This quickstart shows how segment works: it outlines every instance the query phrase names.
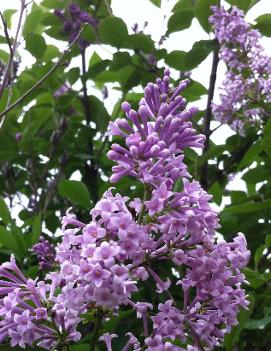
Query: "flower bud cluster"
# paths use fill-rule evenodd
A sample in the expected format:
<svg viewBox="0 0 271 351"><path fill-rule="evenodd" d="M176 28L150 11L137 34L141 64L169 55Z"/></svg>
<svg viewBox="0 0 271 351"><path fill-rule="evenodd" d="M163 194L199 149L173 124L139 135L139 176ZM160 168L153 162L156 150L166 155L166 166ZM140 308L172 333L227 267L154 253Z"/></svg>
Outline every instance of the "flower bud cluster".
<svg viewBox="0 0 271 351"><path fill-rule="evenodd" d="M260 126L266 114L264 106L271 102L270 85L271 87L271 59L264 50L261 44L261 35L258 30L253 29L245 20L243 11L233 6L230 10L226 10L222 7L214 6L212 7L213 15L208 19L213 26L215 35L220 45L220 58L224 61L227 66L227 71L226 76L221 88L220 103L213 103L213 113L218 121L228 124L243 136L246 125Z"/></svg>
<svg viewBox="0 0 271 351"><path fill-rule="evenodd" d="M46 240L44 236L41 236L38 243L32 246L32 252L37 255L39 262L39 268L42 270L50 270L52 267L55 261L55 248L54 244L49 244L51 243L47 240Z"/></svg>
<svg viewBox="0 0 271 351"><path fill-rule="evenodd" d="M184 159L184 148L203 147L204 137L196 134L189 119L196 112L193 108L185 109L185 101L179 94L188 84L188 80L182 81L176 89L170 89L170 71L166 70L163 78L146 87L138 111L132 110L128 102L121 105L127 117L111 123L109 134L123 137L124 144L113 144L108 156L118 164L113 167L112 182L128 175L134 177L145 185L145 199L123 197L109 189L90 212L90 220L85 224L68 210L62 221L63 238L56 248L57 271L47 274L45 282L26 280L13 261L2 265L0 285L2 316L0 332L2 342L9 337L12 345L37 345L50 350L80 339L79 324L86 316L100 315L99 324L116 314L124 307L133 309L137 318L142 321L142 334L136 336L126 329L127 340L122 351L190 351L209 350L221 344L224 336L237 322L236 316L241 308L246 308L248 303L241 285L246 279L240 270L248 263L249 256L244 235L240 233L230 244L222 240L217 244L215 233L219 226L217 213L209 205L211 198L198 182L191 180ZM139 287L144 290L147 279L149 292L145 296L160 295L156 306L152 301L140 301ZM108 351L113 351L116 334L105 333L98 339L105 344ZM179 278L161 276L163 262L179 274ZM177 179L183 189L177 193L175 186ZM39 314L46 315L45 324ZM44 253L44 243L38 247Z"/></svg>
<svg viewBox="0 0 271 351"><path fill-rule="evenodd" d="M71 3L66 11L58 9L55 10L55 15L60 18L63 22L63 32L69 35L69 41L72 42L78 35L82 25L87 24L91 25L93 28L97 28L98 23L96 18L94 18L87 12L80 9L79 5L75 4L76 3ZM90 42L86 40L81 38L78 42L78 47L82 50L86 49L90 44Z"/></svg>

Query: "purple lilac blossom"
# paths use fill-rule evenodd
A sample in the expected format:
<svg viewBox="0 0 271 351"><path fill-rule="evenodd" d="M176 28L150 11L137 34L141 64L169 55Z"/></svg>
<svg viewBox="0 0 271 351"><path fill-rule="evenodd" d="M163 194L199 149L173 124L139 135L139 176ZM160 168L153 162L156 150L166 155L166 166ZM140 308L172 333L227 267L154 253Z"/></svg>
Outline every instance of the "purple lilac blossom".
<svg viewBox="0 0 271 351"><path fill-rule="evenodd" d="M191 180L184 161L184 148L203 147L204 137L197 134L188 120L197 110L185 108L185 101L179 94L188 84L187 80L181 82L177 88L171 90L169 71L166 70L163 79L158 79L155 84L148 84L137 113L126 102L122 106L127 118L111 123L109 134L121 136L125 141L125 146L113 144L109 156L119 164L113 170L113 182L124 176L135 177L146 186L146 200L132 199L114 192L113 188L109 189L90 212L90 219L88 223L81 222L68 210L62 221L63 238L56 248L56 262L60 268L45 277L45 281L27 279L16 265L14 259L0 267L0 314L2 318L0 325L0 341L9 338L12 346L38 346L51 350L62 342L66 345L81 338L76 326L84 319L83 315L99 310L115 316L124 307L131 306L138 319L142 320L144 340L140 342L137 336L126 330L127 341L122 351L191 351L210 350L220 345L224 337L237 322L237 314L241 308L247 308L248 302L241 284L246 280L241 270L248 262L249 256L244 235L240 232L231 243L216 242L215 232L219 227L218 216L209 203L211 196L203 190L198 182ZM147 301L140 301L136 298L139 284L143 284L147 279L152 287L152 294L159 293L161 303L154 305ZM160 266L165 260L174 268L181 268L183 274L178 281L165 277L160 277ZM115 334L104 333L100 338L109 351L113 350ZM179 288L178 306L171 296L171 289L175 285ZM178 179L184 186L181 192L176 192L173 187ZM184 348L175 345L176 340L188 345Z"/></svg>
<svg viewBox="0 0 271 351"><path fill-rule="evenodd" d="M39 262L39 268L42 270L47 270L51 269L54 263L55 259L55 246L52 244L42 236L41 236L38 243L32 246L32 252L37 255Z"/></svg>
<svg viewBox="0 0 271 351"><path fill-rule="evenodd" d="M261 44L261 35L258 30L253 29L245 20L243 11L233 6L230 10L225 10L224 7L212 6L213 15L208 19L213 26L216 38L220 45L220 58L227 66L227 73L221 87L220 102L214 103L212 107L215 118L220 122L228 124L241 135L245 135L245 129L247 125L251 125L260 127L266 117L265 104L270 103L271 99L270 89L271 83L271 59L264 50Z"/></svg>

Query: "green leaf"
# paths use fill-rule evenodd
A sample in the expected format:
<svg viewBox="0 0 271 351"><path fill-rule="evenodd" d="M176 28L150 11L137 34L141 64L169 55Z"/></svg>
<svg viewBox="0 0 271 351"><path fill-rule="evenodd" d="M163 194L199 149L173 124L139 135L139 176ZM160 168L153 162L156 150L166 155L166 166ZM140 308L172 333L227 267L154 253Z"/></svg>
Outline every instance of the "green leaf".
<svg viewBox="0 0 271 351"><path fill-rule="evenodd" d="M255 159L257 155L261 152L262 148L262 140L255 142L248 150L243 157L238 166L237 170L240 171L242 170L251 164Z"/></svg>
<svg viewBox="0 0 271 351"><path fill-rule="evenodd" d="M245 12L247 12L254 4L258 2L257 0L228 0L226 1L232 5L236 6L241 9Z"/></svg>
<svg viewBox="0 0 271 351"><path fill-rule="evenodd" d="M7 25L8 28L10 29L12 26L12 15L18 11L15 9L8 9L3 12L3 16Z"/></svg>
<svg viewBox="0 0 271 351"><path fill-rule="evenodd" d="M263 150L270 156L271 156L271 147L270 149L271 141L271 119L269 119L264 128L264 137L262 143Z"/></svg>
<svg viewBox="0 0 271 351"><path fill-rule="evenodd" d="M195 43L194 42L192 49L186 54L185 59L185 64L187 68L187 70L190 70L198 66L201 62L207 58L214 48L214 42L211 40L202 40Z"/></svg>
<svg viewBox="0 0 271 351"><path fill-rule="evenodd" d="M249 318L253 310L254 303L254 299L252 295L249 295L249 308L247 309L242 309L238 315L238 325L234 326L231 331L230 334L226 334L224 339L223 346L225 347L226 351L231 351L234 349L234 345L236 345L239 339L241 333L245 326L245 325Z"/></svg>
<svg viewBox="0 0 271 351"><path fill-rule="evenodd" d="M270 322L271 324L271 316L268 316L264 318L259 320L252 320L254 319L247 321L247 323L245 325L245 329L253 330L256 329L264 329Z"/></svg>
<svg viewBox="0 0 271 351"><path fill-rule="evenodd" d="M194 14L192 10L178 10L170 17L168 23L168 27L167 34L183 30L190 27Z"/></svg>
<svg viewBox="0 0 271 351"><path fill-rule="evenodd" d="M182 91L182 96L186 98L190 102L198 100L201 96L207 94L208 90L200 83L196 81L191 81L190 83L185 90Z"/></svg>
<svg viewBox="0 0 271 351"><path fill-rule="evenodd" d="M219 5L219 4L218 0L197 0L194 10L194 14L197 19L204 30L208 33L211 31L211 26L209 22L209 18L212 13L211 6Z"/></svg>
<svg viewBox="0 0 271 351"><path fill-rule="evenodd" d="M154 51L155 49L153 40L149 36L142 33L137 33L129 36L129 37L124 45L125 47L130 48L136 50L140 50L146 53L150 53Z"/></svg>
<svg viewBox="0 0 271 351"><path fill-rule="evenodd" d="M271 234L270 234L266 236L265 240L265 244L267 248L271 246Z"/></svg>
<svg viewBox="0 0 271 351"><path fill-rule="evenodd" d="M259 30L262 34L268 37L271 37L271 14L265 14L260 16L254 21L256 21L256 25L254 27Z"/></svg>
<svg viewBox="0 0 271 351"><path fill-rule="evenodd" d="M252 184L256 184L260 182L264 181L270 177L270 170L268 167L261 165L247 171L242 177L246 182Z"/></svg>
<svg viewBox="0 0 271 351"><path fill-rule="evenodd" d="M193 0L180 0L174 5L176 6L174 6L172 11L175 12L179 10L192 10L194 9L195 1Z"/></svg>
<svg viewBox="0 0 271 351"><path fill-rule="evenodd" d="M37 34L31 34L26 40L26 48L36 59L40 59L44 54L47 48L47 46L45 40L41 35Z"/></svg>
<svg viewBox="0 0 271 351"><path fill-rule="evenodd" d="M168 54L165 58L165 62L170 66L175 69L179 71L185 71L187 70L185 62L186 52L184 51L179 51L175 50Z"/></svg>
<svg viewBox="0 0 271 351"><path fill-rule="evenodd" d="M129 53L127 52L117 52L113 54L113 59L111 63L110 68L112 70L118 70L124 67L125 66L129 65L131 62L131 57Z"/></svg>
<svg viewBox="0 0 271 351"><path fill-rule="evenodd" d="M42 227L42 219L41 214L38 214L34 219L32 226L32 239L31 237L32 245L33 245L38 242L39 239L41 235Z"/></svg>
<svg viewBox="0 0 271 351"><path fill-rule="evenodd" d="M30 12L25 21L23 29L23 36L26 38L29 34L34 32L40 24L41 23L42 15L42 10L38 8L35 8L34 10Z"/></svg>
<svg viewBox="0 0 271 351"><path fill-rule="evenodd" d="M262 202L257 203L249 202L238 205L230 206L225 208L223 212L227 213L238 214L245 213L249 213L259 211L265 209L271 208L271 200L267 200Z"/></svg>
<svg viewBox="0 0 271 351"><path fill-rule="evenodd" d="M71 68L67 74L67 77L70 84L72 85L79 79L80 75L80 69L77 67L73 67L75 68Z"/></svg>
<svg viewBox="0 0 271 351"><path fill-rule="evenodd" d="M110 117L103 103L96 97L92 95L90 96L89 97L89 102L90 108L94 121L95 122L97 126L97 130L101 131L104 133L108 125L110 118Z"/></svg>
<svg viewBox="0 0 271 351"><path fill-rule="evenodd" d="M17 252L18 250L18 248L16 240L12 232L6 229L5 227L1 226L0 227L0 244L1 244L6 248L12 251L13 252Z"/></svg>
<svg viewBox="0 0 271 351"><path fill-rule="evenodd" d="M218 182L214 182L212 186L209 188L209 192L212 196L213 194L213 198L216 203L220 205L222 200L222 190L219 183Z"/></svg>
<svg viewBox="0 0 271 351"><path fill-rule="evenodd" d="M4 62L6 65L8 62L9 58L9 54L5 51L1 49L0 50L0 60Z"/></svg>
<svg viewBox="0 0 271 351"><path fill-rule="evenodd" d="M63 9L63 1L61 0L43 0L41 3L41 5L47 8L52 9Z"/></svg>
<svg viewBox="0 0 271 351"><path fill-rule="evenodd" d="M243 269L243 273L245 274L247 280L254 289L256 289L263 285L265 282L264 280L259 273L247 267Z"/></svg>
<svg viewBox="0 0 271 351"><path fill-rule="evenodd" d="M52 45L47 45L46 51L45 52L42 58L44 62L52 61L54 58L58 58L60 55L59 49L56 46Z"/></svg>
<svg viewBox="0 0 271 351"><path fill-rule="evenodd" d="M11 219L9 210L3 198L1 196L0 199L0 218L2 219L3 223L7 225L8 224L9 224Z"/></svg>
<svg viewBox="0 0 271 351"><path fill-rule="evenodd" d="M128 31L125 23L121 18L115 17L109 17L101 21L99 28L99 32L102 42L120 48L122 45L124 41L128 39Z"/></svg>
<svg viewBox="0 0 271 351"><path fill-rule="evenodd" d="M158 7L161 7L161 0L150 0L151 3Z"/></svg>
<svg viewBox="0 0 271 351"><path fill-rule="evenodd" d="M94 28L92 26L88 26L86 27L85 27L82 33L81 37L86 40L90 42L94 42L96 39L96 34Z"/></svg>
<svg viewBox="0 0 271 351"><path fill-rule="evenodd" d="M63 179L59 182L58 189L59 194L63 197L68 199L71 203L79 205L84 208L89 209L90 207L90 196L88 190L86 186L83 182L79 181Z"/></svg>
<svg viewBox="0 0 271 351"><path fill-rule="evenodd" d="M266 247L265 245L261 245L260 248L259 246L255 253L254 259L255 269L256 271L258 268L258 264L261 259L263 255L263 253Z"/></svg>

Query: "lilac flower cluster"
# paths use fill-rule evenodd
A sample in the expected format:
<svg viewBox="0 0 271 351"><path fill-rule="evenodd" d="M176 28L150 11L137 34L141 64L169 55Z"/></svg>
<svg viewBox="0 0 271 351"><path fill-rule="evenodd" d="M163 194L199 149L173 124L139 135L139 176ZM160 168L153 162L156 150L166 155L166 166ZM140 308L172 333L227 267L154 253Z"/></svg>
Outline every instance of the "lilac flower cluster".
<svg viewBox="0 0 271 351"><path fill-rule="evenodd" d="M78 5L72 2L69 6L67 11L56 9L54 13L58 17L63 21L63 31L69 35L69 41L72 42L78 35L82 25L87 24L91 25L95 30L98 24L97 19L92 17L88 12L82 11ZM86 49L90 44L90 42L86 40L81 38L78 42L78 47L82 50Z"/></svg>
<svg viewBox="0 0 271 351"><path fill-rule="evenodd" d="M209 20L213 26L216 37L220 45L220 58L224 61L227 66L227 71L226 76L221 88L220 103L213 105L213 112L217 120L223 123L227 123L236 131L243 135L245 126L250 124L260 126L266 116L266 112L264 107L266 103L270 103L271 99L270 89L271 83L271 59L265 52L260 42L261 36L259 32L251 27L245 20L243 11L233 7L228 11L221 7L212 7L213 13Z"/></svg>
<svg viewBox="0 0 271 351"><path fill-rule="evenodd" d="M203 135L197 135L188 119L197 111L193 108L186 109L186 103L179 93L189 84L188 80L182 81L176 89L170 89L170 71L166 70L163 78L146 87L138 111L133 110L127 102L121 105L127 117L111 123L109 134L124 137L125 144L113 144L108 156L119 164L113 167L112 182L126 175L134 177L144 184L145 190L144 201L138 198L132 199L114 193L110 188L90 212L91 217L89 223L82 223L68 210L62 221L63 238L56 248L56 260L60 269L47 275L44 282L27 280L17 267L13 259L0 267L0 291L1 295L0 308L2 315L0 333L2 341L9 337L12 345L38 345L47 349L57 348L79 339L78 324L84 320L84 316L99 314L102 322L117 314L123 306L132 308L143 325L143 334L135 336L127 330L127 341L122 351L190 351L209 350L220 344L224 336L237 322L236 316L241 308L246 308L248 303L241 285L246 279L240 270L247 264L249 256L244 235L239 233L232 243L216 242L215 232L219 227L217 213L209 206L210 197L195 180L191 180L184 159L184 148L203 147ZM161 303L156 306L148 301L140 301L136 298L139 284L147 280L153 288L152 293L160 294ZM159 265L166 260L176 272L182 272L178 279L161 277ZM99 340L105 343L108 351L112 351L116 334L104 333ZM183 184L182 192L174 191L177 180ZM179 291L177 299L172 297L171 289L175 286ZM38 247L45 252L44 243ZM176 342L186 345L182 347L176 346Z"/></svg>
<svg viewBox="0 0 271 351"><path fill-rule="evenodd" d="M0 266L0 274L1 278L0 285L0 295L1 299L0 310L1 321L0 322L0 343L10 337L10 343L13 348L17 345L24 349L26 345L32 346L35 344L46 349L52 349L68 342L80 340L80 335L75 329L74 323L76 323L78 318L75 311L61 303L61 297L63 293L57 296L56 288L59 284L59 277L53 273L47 277L51 280L51 284L47 284L42 281L27 279L20 270L16 264L13 256L10 261L5 263Z"/></svg>
<svg viewBox="0 0 271 351"><path fill-rule="evenodd" d="M39 262L39 266L40 270L49 270L53 267L55 260L55 246L52 244L47 240L46 240L44 236L41 236L38 243L34 245L33 244L32 251L35 255L37 255Z"/></svg>

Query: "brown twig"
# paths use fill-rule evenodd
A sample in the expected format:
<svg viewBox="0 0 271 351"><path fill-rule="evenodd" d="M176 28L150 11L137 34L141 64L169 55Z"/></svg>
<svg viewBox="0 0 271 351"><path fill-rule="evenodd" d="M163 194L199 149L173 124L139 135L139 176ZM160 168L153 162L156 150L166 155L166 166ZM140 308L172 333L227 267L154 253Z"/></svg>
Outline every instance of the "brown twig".
<svg viewBox="0 0 271 351"><path fill-rule="evenodd" d="M203 153L204 154L208 151L209 147L210 139L211 132L210 127L212 116L212 110L211 106L214 95L216 79L216 75L219 61L219 46L217 41L213 54L213 58L211 72L209 82L209 86L206 111L205 113L204 120L203 132L206 138ZM206 161L203 165L201 171L201 184L206 190L208 187L208 161Z"/></svg>
<svg viewBox="0 0 271 351"><path fill-rule="evenodd" d="M98 169L93 157L91 160L90 166L86 161L85 166L85 173L83 178L92 196L93 202L96 203L99 198ZM87 74L86 65L85 50L82 50L81 54L82 62L82 73L81 78L83 94L83 98L82 101L84 106L85 112L86 122L87 126L90 126L91 118L91 112L88 94L86 80L86 72ZM92 140L89 137L88 146L88 151L90 155L94 155L94 149Z"/></svg>

